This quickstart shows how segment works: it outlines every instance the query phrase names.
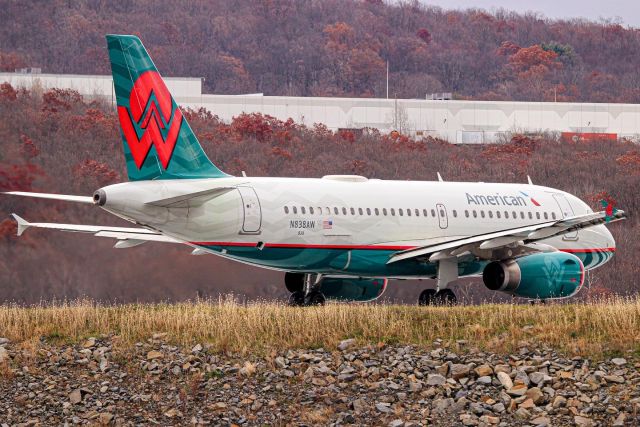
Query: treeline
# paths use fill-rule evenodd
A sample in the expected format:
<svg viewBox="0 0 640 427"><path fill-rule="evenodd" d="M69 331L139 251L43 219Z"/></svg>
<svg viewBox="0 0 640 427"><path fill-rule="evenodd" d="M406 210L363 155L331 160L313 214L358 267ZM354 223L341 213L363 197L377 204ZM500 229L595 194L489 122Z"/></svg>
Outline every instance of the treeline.
<svg viewBox="0 0 640 427"><path fill-rule="evenodd" d="M625 295L637 292L640 223L634 213L639 211L640 149L629 142L560 143L554 140L533 140L519 135L505 145L459 146L436 140L415 140L403 135L382 135L375 132L358 135L351 132L334 132L319 124L310 127L257 114L244 114L226 124L206 110L184 112L210 158L225 171L238 176L243 171L252 176L285 176L318 177L328 174L359 174L376 178L404 180L435 180L438 170L446 180L498 182L526 182L528 173L535 183L570 191L598 208L600 199L609 199L632 214L630 220L610 226L619 248L615 259L591 274L581 299L612 293ZM210 256L190 256L188 247L152 242L132 249L112 249L113 240L85 235L30 229L20 238L15 237L15 223L7 217L13 211L32 221L58 222L131 226L91 206L60 203L0 195L0 210L6 219L0 222L0 301L30 302L87 296L100 300L123 301L177 300L232 292L249 297L277 298L286 296L281 275ZM89 195L99 187L127 179L115 110L109 105L85 101L72 90L53 90L40 94L17 90L6 84L0 86L0 191L23 190ZM389 287L388 297L413 302L429 282L403 281ZM470 279L455 285L460 296L469 300L501 298L485 290L480 279Z"/></svg>
<svg viewBox="0 0 640 427"><path fill-rule="evenodd" d="M402 98L423 98L427 92L452 92L460 99L554 101L621 102L640 102L640 31L611 22L554 21L535 14L518 14L502 10L490 13L481 10L449 11L417 1L293 0L199 0L175 2L157 1L53 0L39 3L12 1L0 1L0 70L12 71L16 68L34 66L53 73L106 74L110 72L104 35L108 33L131 33L139 35L150 51L162 73L169 76L204 77L205 90L212 93L239 93L262 92L269 95L323 96L385 96L386 62L390 70L390 95Z"/></svg>

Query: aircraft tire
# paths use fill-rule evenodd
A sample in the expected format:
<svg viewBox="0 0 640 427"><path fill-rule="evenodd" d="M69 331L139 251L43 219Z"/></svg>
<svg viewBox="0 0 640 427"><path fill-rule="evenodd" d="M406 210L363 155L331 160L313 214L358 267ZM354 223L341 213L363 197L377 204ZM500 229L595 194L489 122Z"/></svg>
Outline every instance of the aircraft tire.
<svg viewBox="0 0 640 427"><path fill-rule="evenodd" d="M418 303L419 306L425 306L434 305L435 301L436 291L433 289L424 289L419 296Z"/></svg>
<svg viewBox="0 0 640 427"><path fill-rule="evenodd" d="M304 300L306 306L322 306L325 304L326 300L325 296L320 292L318 291L313 291L308 294Z"/></svg>
<svg viewBox="0 0 640 427"><path fill-rule="evenodd" d="M438 292L435 296L436 305L445 306L452 306L457 305L457 298L454 292L450 289L443 289Z"/></svg>
<svg viewBox="0 0 640 427"><path fill-rule="evenodd" d="M303 291L296 291L291 294L288 301L288 305L294 307L301 306L305 305L305 295Z"/></svg>

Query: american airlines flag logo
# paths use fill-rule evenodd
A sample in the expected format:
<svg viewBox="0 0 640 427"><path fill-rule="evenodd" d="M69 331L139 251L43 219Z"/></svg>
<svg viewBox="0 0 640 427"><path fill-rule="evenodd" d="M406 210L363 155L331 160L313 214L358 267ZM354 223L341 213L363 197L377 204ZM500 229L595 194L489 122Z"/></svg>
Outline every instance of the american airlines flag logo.
<svg viewBox="0 0 640 427"><path fill-rule="evenodd" d="M333 221L331 220L323 220L322 224L322 228L325 229L332 229L333 223Z"/></svg>

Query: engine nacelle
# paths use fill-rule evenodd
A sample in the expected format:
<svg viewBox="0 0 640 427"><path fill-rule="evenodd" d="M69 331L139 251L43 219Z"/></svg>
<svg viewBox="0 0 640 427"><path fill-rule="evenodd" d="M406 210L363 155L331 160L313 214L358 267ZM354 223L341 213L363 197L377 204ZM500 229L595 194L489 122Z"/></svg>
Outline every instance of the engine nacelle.
<svg viewBox="0 0 640 427"><path fill-rule="evenodd" d="M485 267L483 274L483 281L490 290L505 292L521 297L543 299L569 297L575 295L580 289L584 281L585 273L584 267L580 259L574 255L562 252L554 252L550 253L538 253L510 260L492 262Z"/></svg>
<svg viewBox="0 0 640 427"><path fill-rule="evenodd" d="M363 302L375 300L382 295L386 288L388 280L381 278L376 278L370 279L366 278L324 278L320 285L320 290L328 300L329 299L344 301L352 301Z"/></svg>

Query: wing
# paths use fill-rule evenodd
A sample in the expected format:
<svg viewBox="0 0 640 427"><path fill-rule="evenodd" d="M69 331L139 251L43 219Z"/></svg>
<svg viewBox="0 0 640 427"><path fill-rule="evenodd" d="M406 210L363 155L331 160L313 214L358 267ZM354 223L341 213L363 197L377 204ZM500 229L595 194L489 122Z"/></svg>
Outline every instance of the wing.
<svg viewBox="0 0 640 427"><path fill-rule="evenodd" d="M29 227L52 229L63 231L72 232L90 233L98 237L107 237L117 239L115 246L117 248L126 248L136 246L148 241L174 243L184 243L180 241L155 231L142 228L137 228L115 227L87 225L48 223L31 223L14 213L12 215L18 225L17 233L19 237Z"/></svg>
<svg viewBox="0 0 640 427"><path fill-rule="evenodd" d="M423 257L432 261L457 256L467 252L473 253L482 256L482 251L489 255L494 250L513 245L521 246L533 244L541 240L564 234L605 223L615 222L626 218L625 211L619 210L609 216L605 211L570 217L560 220L511 229L471 236L431 245L411 249L395 253L389 260L387 264L413 258ZM492 257L487 255L487 259Z"/></svg>

